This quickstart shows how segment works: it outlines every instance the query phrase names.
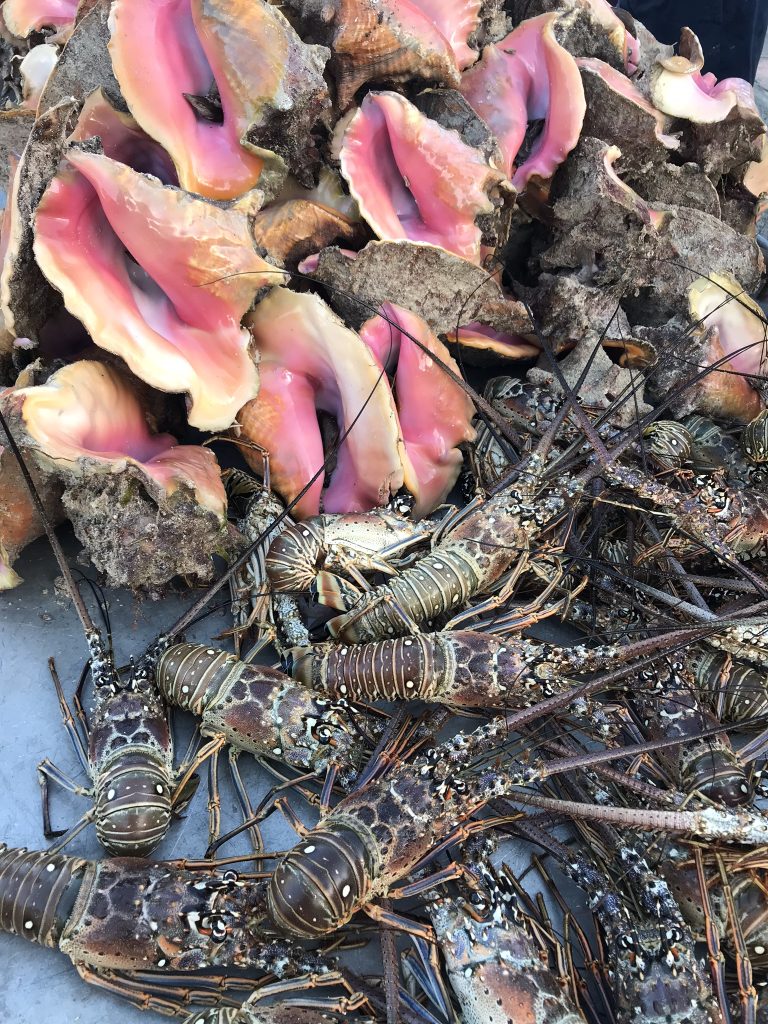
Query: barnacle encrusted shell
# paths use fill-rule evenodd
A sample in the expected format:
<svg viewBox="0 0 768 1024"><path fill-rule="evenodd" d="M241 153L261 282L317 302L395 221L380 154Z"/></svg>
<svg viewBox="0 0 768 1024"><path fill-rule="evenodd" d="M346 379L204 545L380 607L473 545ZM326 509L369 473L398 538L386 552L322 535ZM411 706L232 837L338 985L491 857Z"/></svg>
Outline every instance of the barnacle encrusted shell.
<svg viewBox="0 0 768 1024"><path fill-rule="evenodd" d="M649 375L647 386L650 399L655 402L665 400L672 415L679 419L693 412L736 423L747 423L764 410L765 404L758 391L753 388L744 373L737 370L729 358L718 327L706 320L700 325L688 328L676 319L661 327L648 330L648 334L660 354L659 362ZM686 378L686 386L681 388L681 367L697 367L697 375L692 381Z"/></svg>
<svg viewBox="0 0 768 1024"><path fill-rule="evenodd" d="M131 112L143 129L166 148L174 160L183 189L216 199L231 199L255 187L265 166L276 172L287 166L309 184L317 157L311 142L311 131L330 103L323 76L328 50L304 43L277 7L263 0L116 0L112 7L110 48L115 73ZM213 82L216 92L214 107L221 105L221 120L200 117L186 97L209 97Z"/></svg>
<svg viewBox="0 0 768 1024"><path fill-rule="evenodd" d="M620 178L617 172L620 150L585 136L555 179L554 195L555 243L540 256L540 265L546 269L572 268L586 272L594 283L604 286L632 280L632 289L646 289L636 300L625 288L625 307L633 323L654 325L666 322L679 309L693 280L701 273L722 273L732 269L748 290L757 287L764 264L758 245L704 210L657 202L650 206Z"/></svg>
<svg viewBox="0 0 768 1024"><path fill-rule="evenodd" d="M327 286L329 302L348 324L358 326L386 301L417 312L437 335L446 335L462 323L479 323L505 334L529 334L534 327L523 304L508 297L495 279L483 269L439 247L402 241L398 242L371 242L357 254L347 254L333 246L320 253L312 274L319 283Z"/></svg>
<svg viewBox="0 0 768 1024"><path fill-rule="evenodd" d="M59 164L61 151L66 139L76 124L77 106L76 101L70 100L61 103L36 119L15 174L7 201L8 219L3 228L5 256L0 272L0 310L7 330L16 336L37 340L40 328L61 304L61 300L42 273L33 254L32 216Z"/></svg>
<svg viewBox="0 0 768 1024"><path fill-rule="evenodd" d="M340 148L341 170L364 218L379 238L388 240L407 239L434 244L476 263L480 262L482 234L476 218L494 211L495 205L491 195L505 178L501 172L491 167L481 152L465 144L456 132L447 130L425 116L405 98L393 92L368 93L346 128Z"/></svg>
<svg viewBox="0 0 768 1024"><path fill-rule="evenodd" d="M554 31L558 14L545 14L527 20L497 44L486 47L479 62L462 75L460 90L473 108L488 124L498 140L505 160L503 169L516 188L523 189L532 176L548 180L578 141L586 107L579 68L570 53L557 42ZM530 120L542 120L546 123L529 156L516 168L516 162Z"/></svg>
<svg viewBox="0 0 768 1024"><path fill-rule="evenodd" d="M288 7L299 20L304 31L330 46L332 54L330 68L336 83L338 108L343 112L352 104L355 94L366 83L389 84L420 80L456 87L460 70L473 62L478 54L469 46L469 38L479 25L481 0L288 0Z"/></svg>
<svg viewBox="0 0 768 1024"><path fill-rule="evenodd" d="M641 91L623 74L605 62L594 58L579 58L576 62L581 74L586 100L586 110L583 127L583 133L620 147L626 159L634 158L642 165L648 160L661 161L666 159L668 151L679 149L680 140L670 134L671 119L653 106Z"/></svg>
<svg viewBox="0 0 768 1024"><path fill-rule="evenodd" d="M77 11L79 0L4 0L2 8L3 19L7 28L12 34L24 39L32 32L47 27L52 27L60 30L71 27L74 22Z"/></svg>
<svg viewBox="0 0 768 1024"><path fill-rule="evenodd" d="M443 343L433 334L423 319L405 309L388 303L382 307L381 314L370 319L361 328L360 335L381 366L389 369L394 365L394 388L402 437L415 481L414 515L418 518L429 513L445 499L456 481L462 464L462 455L457 445L474 439L475 431L472 425L474 406L463 390L427 353L432 352L460 378L461 370Z"/></svg>
<svg viewBox="0 0 768 1024"><path fill-rule="evenodd" d="M595 57L608 62L617 68L633 75L640 59L641 48L637 38L631 34L608 0L508 0L508 7L515 25L542 14L556 14L558 18L556 32L558 40L574 57Z"/></svg>
<svg viewBox="0 0 768 1024"><path fill-rule="evenodd" d="M133 388L116 368L96 361L80 361L61 368L42 385L15 389L5 399L23 428L27 451L33 454L36 462L64 482L64 506L96 566L106 572L112 584L146 588L158 587L177 574L186 574L208 579L212 573L211 553L224 547L226 498L216 458L208 448L178 444L169 434L151 434Z"/></svg>
<svg viewBox="0 0 768 1024"><path fill-rule="evenodd" d="M246 320L260 355L261 384L258 397L243 408L238 418L244 436L269 451L272 486L287 501L292 501L317 473L321 473L290 513L302 518L319 513L324 480L323 467L325 456L316 409L332 413L343 436L335 459L336 464L322 502L326 512L366 511L385 504L405 483L412 491L415 481L406 478L407 462L391 392L386 376L356 332L350 331L317 295L278 288L261 301ZM260 457L244 448L244 455L258 472L262 469Z"/></svg>
<svg viewBox="0 0 768 1024"><path fill-rule="evenodd" d="M66 100L75 99L82 103L95 89L103 88L116 97L120 96L118 85L113 73L108 47L109 37L108 21L112 0L88 0L79 5L78 16L73 29L46 84L40 99L38 112L42 113Z"/></svg>
<svg viewBox="0 0 768 1024"><path fill-rule="evenodd" d="M216 430L230 426L241 406L258 392L258 374L248 352L250 337L239 323L260 287L274 285L283 276L257 254L250 239L247 214L241 207L225 208L163 184L102 155L74 148L69 151L68 164L54 177L35 215L35 256L46 277L61 291L68 310L80 319L97 345L122 357L139 378L163 390L189 393L189 422L202 429ZM88 287L96 272L100 287Z"/></svg>

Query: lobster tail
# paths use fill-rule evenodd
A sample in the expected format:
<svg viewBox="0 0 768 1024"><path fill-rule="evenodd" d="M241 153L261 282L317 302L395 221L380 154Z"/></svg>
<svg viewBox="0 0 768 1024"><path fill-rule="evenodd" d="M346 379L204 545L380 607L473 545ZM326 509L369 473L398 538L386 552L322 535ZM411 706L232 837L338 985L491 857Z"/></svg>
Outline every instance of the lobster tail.
<svg viewBox="0 0 768 1024"><path fill-rule="evenodd" d="M138 751L114 759L100 777L96 794L96 830L99 840L108 852L116 856L147 856L165 836L171 820L171 788L166 770L151 751Z"/></svg>
<svg viewBox="0 0 768 1024"><path fill-rule="evenodd" d="M231 654L198 644L182 643L168 648L160 658L156 674L157 684L168 703L186 709L197 715L202 715L233 675L242 673L245 664Z"/></svg>
<svg viewBox="0 0 768 1024"><path fill-rule="evenodd" d="M0 929L48 947L56 947L70 916L88 864L84 859L38 851L13 848L0 844Z"/></svg>
<svg viewBox="0 0 768 1024"><path fill-rule="evenodd" d="M365 900L373 867L373 858L369 839L359 830L342 821L329 826L312 830L307 839L284 857L274 871L268 891L269 914L285 933L302 938L316 938L331 932L348 921Z"/></svg>

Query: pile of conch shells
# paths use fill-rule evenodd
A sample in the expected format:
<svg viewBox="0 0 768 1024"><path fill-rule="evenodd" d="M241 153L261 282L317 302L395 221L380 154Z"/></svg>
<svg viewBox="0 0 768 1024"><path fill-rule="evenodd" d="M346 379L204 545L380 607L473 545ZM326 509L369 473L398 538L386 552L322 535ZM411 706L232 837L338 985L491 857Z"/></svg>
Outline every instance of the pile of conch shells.
<svg viewBox="0 0 768 1024"><path fill-rule="evenodd" d="M532 376L548 377L544 341L558 352L565 375L578 375L598 338L603 344L586 380L588 405L603 404L629 368L644 367L652 393L671 383L652 368L659 348L686 326L686 357L702 366L739 354L685 393L673 415L694 411L749 421L764 405L748 377L763 370L762 322L751 300L724 304L723 297L754 291L765 271L754 228L757 199L768 189L766 132L748 83L707 75L697 37L686 28L674 49L600 0L255 0L5 0L0 9L3 84L0 134L7 190L0 245L2 404L53 521L69 518L92 560L111 582L152 591L176 575L202 580L212 575L211 555L233 550L219 465L204 436L230 434L258 474L268 451L271 484L297 516L371 509L407 492L418 517L445 501L460 472L463 445L474 437L472 402L444 370L516 362ZM13 559L42 530L9 449L0 453L0 588L16 585Z"/></svg>

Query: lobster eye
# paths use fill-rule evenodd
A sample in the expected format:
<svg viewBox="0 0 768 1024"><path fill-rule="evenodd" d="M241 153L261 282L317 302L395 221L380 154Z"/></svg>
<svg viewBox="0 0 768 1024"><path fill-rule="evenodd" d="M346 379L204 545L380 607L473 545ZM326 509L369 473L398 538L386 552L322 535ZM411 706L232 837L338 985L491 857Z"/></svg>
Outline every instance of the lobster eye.
<svg viewBox="0 0 768 1024"><path fill-rule="evenodd" d="M618 936L617 943L620 948L627 950L633 949L635 944L633 937L627 934L622 934Z"/></svg>

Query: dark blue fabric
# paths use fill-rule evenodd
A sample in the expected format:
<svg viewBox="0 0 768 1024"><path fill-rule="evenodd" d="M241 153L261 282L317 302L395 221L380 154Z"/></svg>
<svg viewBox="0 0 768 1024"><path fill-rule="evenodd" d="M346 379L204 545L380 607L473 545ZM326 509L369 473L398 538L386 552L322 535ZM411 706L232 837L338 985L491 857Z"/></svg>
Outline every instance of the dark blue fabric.
<svg viewBox="0 0 768 1024"><path fill-rule="evenodd" d="M768 28L768 0L621 0L618 4L640 20L662 42L677 43L680 27L687 24L700 38L705 57L705 72L713 72L717 78L739 77L753 83Z"/></svg>

